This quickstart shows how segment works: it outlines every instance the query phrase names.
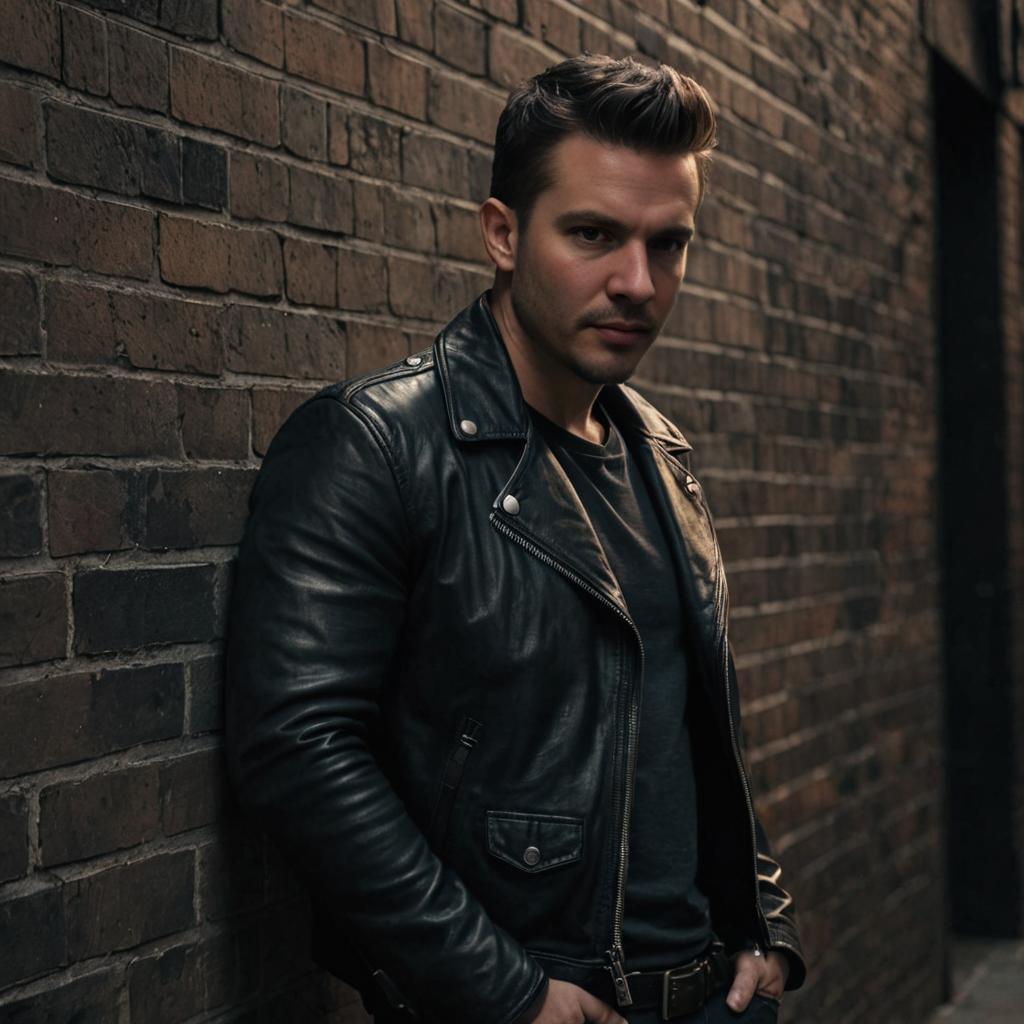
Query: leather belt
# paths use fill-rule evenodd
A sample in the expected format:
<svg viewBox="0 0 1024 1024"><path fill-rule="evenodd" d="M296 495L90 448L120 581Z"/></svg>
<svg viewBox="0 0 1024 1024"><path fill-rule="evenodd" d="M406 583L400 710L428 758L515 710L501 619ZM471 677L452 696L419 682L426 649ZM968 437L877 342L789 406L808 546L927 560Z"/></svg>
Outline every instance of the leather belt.
<svg viewBox="0 0 1024 1024"><path fill-rule="evenodd" d="M712 994L731 981L733 974L732 962L721 946L716 945L703 956L686 964L660 971L637 971L626 974L633 1005L638 1009L659 1008L663 1020L672 1020L694 1013L704 1005Z"/></svg>

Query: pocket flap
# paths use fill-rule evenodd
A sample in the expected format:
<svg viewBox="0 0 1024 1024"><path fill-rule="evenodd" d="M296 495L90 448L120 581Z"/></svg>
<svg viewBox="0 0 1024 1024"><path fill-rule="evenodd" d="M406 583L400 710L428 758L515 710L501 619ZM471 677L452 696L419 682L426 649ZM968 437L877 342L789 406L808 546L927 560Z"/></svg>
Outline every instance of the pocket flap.
<svg viewBox="0 0 1024 1024"><path fill-rule="evenodd" d="M488 849L491 854L525 872L534 873L582 859L583 846L583 818L574 817L499 811L486 811Z"/></svg>

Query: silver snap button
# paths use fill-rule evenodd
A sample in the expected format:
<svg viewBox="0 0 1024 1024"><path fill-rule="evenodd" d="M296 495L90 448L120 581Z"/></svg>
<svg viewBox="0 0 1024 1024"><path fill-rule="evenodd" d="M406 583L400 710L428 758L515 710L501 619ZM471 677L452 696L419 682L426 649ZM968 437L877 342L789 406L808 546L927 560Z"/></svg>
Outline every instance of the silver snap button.
<svg viewBox="0 0 1024 1024"><path fill-rule="evenodd" d="M518 515L520 510L520 505L516 497L508 493L502 500L501 504L504 511L510 515Z"/></svg>
<svg viewBox="0 0 1024 1024"><path fill-rule="evenodd" d="M473 420L464 419L459 424L460 428L464 434L471 436L475 435L477 432L477 426Z"/></svg>
<svg viewBox="0 0 1024 1024"><path fill-rule="evenodd" d="M690 494L695 494L698 492L699 488L697 482L692 480L686 484L686 488Z"/></svg>
<svg viewBox="0 0 1024 1024"><path fill-rule="evenodd" d="M539 862L541 855L539 849L534 846L529 846L523 853L523 861L529 866L534 866Z"/></svg>
<svg viewBox="0 0 1024 1024"><path fill-rule="evenodd" d="M408 356L405 360L405 362L408 366L413 367L419 366L423 361L422 357L418 356Z"/></svg>

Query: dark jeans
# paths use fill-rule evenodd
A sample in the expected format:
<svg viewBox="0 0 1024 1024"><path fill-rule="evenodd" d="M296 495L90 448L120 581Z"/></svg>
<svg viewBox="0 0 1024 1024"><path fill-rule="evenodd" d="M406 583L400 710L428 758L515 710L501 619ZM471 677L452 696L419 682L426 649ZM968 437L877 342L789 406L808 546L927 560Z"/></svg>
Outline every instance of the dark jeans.
<svg viewBox="0 0 1024 1024"><path fill-rule="evenodd" d="M727 1005L725 1001L728 990L727 986L713 995L702 1009L693 1014L680 1018L676 1018L673 1024L774 1024L778 1020L779 1004L776 1000L755 994L746 1010L741 1013L735 1013ZM631 1024L663 1024L659 1010L644 1010L632 1012L627 1010L623 1013Z"/></svg>

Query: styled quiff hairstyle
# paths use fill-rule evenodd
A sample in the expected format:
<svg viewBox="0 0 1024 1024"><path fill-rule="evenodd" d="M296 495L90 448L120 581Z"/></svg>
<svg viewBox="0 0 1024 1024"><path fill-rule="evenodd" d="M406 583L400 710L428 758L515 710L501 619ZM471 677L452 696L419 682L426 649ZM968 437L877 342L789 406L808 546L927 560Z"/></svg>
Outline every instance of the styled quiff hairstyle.
<svg viewBox="0 0 1024 1024"><path fill-rule="evenodd" d="M716 120L709 95L697 82L664 64L653 68L633 58L616 59L608 56L584 54L555 64L517 87L511 94L497 124L490 194L514 210L524 228L536 197L553 182L549 156L554 146L576 131L599 141L662 154L694 154L699 178L699 200L703 199L713 148L717 145Z"/></svg>

